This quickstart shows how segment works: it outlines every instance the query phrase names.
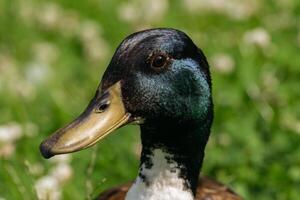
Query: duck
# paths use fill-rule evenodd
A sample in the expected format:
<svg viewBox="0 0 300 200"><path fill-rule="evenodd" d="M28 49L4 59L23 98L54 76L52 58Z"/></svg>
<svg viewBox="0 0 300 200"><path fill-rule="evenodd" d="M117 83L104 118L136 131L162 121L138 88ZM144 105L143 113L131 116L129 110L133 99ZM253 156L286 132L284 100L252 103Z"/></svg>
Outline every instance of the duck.
<svg viewBox="0 0 300 200"><path fill-rule="evenodd" d="M126 37L117 48L102 78L94 96L82 114L63 128L59 129L41 143L40 150L43 157L48 158L60 154L64 154L83 150L95 144L117 129L129 124L139 125L140 129L140 135L142 147L140 158L140 163L136 179L132 182L109 189L101 193L96 199L103 200L234 200L241 200L242 198L226 186L210 178L203 176L199 176L205 153L205 148L209 138L214 115L213 108L212 88L210 71L208 62L202 50L198 48L189 36L180 30L169 28L156 28L136 32Z"/></svg>

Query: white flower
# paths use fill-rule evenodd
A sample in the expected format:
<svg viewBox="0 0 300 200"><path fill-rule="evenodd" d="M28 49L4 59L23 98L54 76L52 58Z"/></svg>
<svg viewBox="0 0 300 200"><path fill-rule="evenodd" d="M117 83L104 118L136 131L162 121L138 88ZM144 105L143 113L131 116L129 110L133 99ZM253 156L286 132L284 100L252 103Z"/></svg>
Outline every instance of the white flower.
<svg viewBox="0 0 300 200"><path fill-rule="evenodd" d="M48 42L43 41L43 42L34 43L32 47L32 49L34 56L34 60L44 63L50 63L56 61L58 57L58 53L59 49L56 47L54 43Z"/></svg>
<svg viewBox="0 0 300 200"><path fill-rule="evenodd" d="M129 3L124 3L124 5L123 3L119 9L119 17L125 21L129 22L133 22L135 23L138 17L138 12L136 12L134 5Z"/></svg>
<svg viewBox="0 0 300 200"><path fill-rule="evenodd" d="M56 178L57 179L59 183L63 183L70 179L73 173L73 171L70 165L66 163L60 163L54 167L51 171L51 176Z"/></svg>
<svg viewBox="0 0 300 200"><path fill-rule="evenodd" d="M253 44L258 46L262 48L265 48L269 46L271 41L269 33L263 28L259 27L252 30L248 31L244 34L243 39L246 44Z"/></svg>
<svg viewBox="0 0 300 200"><path fill-rule="evenodd" d="M14 94L15 95L26 98L26 99L30 99L30 100L34 99L36 95L36 91L34 85L30 82L20 79L16 82L12 83L10 83L10 86L11 90Z"/></svg>
<svg viewBox="0 0 300 200"><path fill-rule="evenodd" d="M274 71L268 70L270 71L265 71L261 73L261 77L265 92L267 92L267 96L269 97L274 96L269 93L277 94L278 89L279 81Z"/></svg>
<svg viewBox="0 0 300 200"><path fill-rule="evenodd" d="M34 19L34 6L32 2L30 1L20 1L19 4L19 9L17 13L20 15L20 19L28 23L32 23L32 22Z"/></svg>
<svg viewBox="0 0 300 200"><path fill-rule="evenodd" d="M44 171L44 166L42 164L38 163L33 163L33 164L28 161L29 160L24 160L26 161L24 162L28 169L28 170L30 173L31 174L36 176L37 175L41 175Z"/></svg>
<svg viewBox="0 0 300 200"><path fill-rule="evenodd" d="M6 143L8 144L4 144L3 146L0 146L0 158L4 158L7 159L11 157L15 151L15 145L11 143Z"/></svg>
<svg viewBox="0 0 300 200"><path fill-rule="evenodd" d="M28 122L24 124L25 134L25 135L29 137L33 137L37 135L39 130L39 127L35 124L31 122Z"/></svg>
<svg viewBox="0 0 300 200"><path fill-rule="evenodd" d="M60 154L62 155L57 155L50 159L51 162L54 163L58 164L61 163L66 163L70 162L71 158L71 155L69 154Z"/></svg>
<svg viewBox="0 0 300 200"><path fill-rule="evenodd" d="M123 20L133 24L137 26L141 26L141 25L145 26L145 24L156 22L162 19L167 10L169 5L168 0L146 0L142 1L134 1L121 4L120 8L119 9L119 17Z"/></svg>
<svg viewBox="0 0 300 200"><path fill-rule="evenodd" d="M15 122L11 122L5 125L0 126L0 143L11 143L22 137L22 133L23 134L21 126L17 123Z"/></svg>
<svg viewBox="0 0 300 200"><path fill-rule="evenodd" d="M208 10L218 10L220 11L225 8L226 4L226 1L224 0L184 0L184 3L187 9L189 9L191 11Z"/></svg>
<svg viewBox="0 0 300 200"><path fill-rule="evenodd" d="M222 132L218 135L218 139L217 137L219 143L224 146L229 146L232 142L230 136L226 133Z"/></svg>
<svg viewBox="0 0 300 200"><path fill-rule="evenodd" d="M281 126L282 126L287 129L293 131L298 134L300 134L300 119L296 117L293 113L289 112L283 112L280 117Z"/></svg>
<svg viewBox="0 0 300 200"><path fill-rule="evenodd" d="M225 1L226 9L225 13L231 18L237 20L242 20L247 19L255 14L255 13L258 9L259 5L258 2L260 2L255 0L249 1L231 0L229 1Z"/></svg>
<svg viewBox="0 0 300 200"><path fill-rule="evenodd" d="M159 21L164 15L168 8L168 1L166 0L149 0L145 2L144 10L146 21L151 22Z"/></svg>
<svg viewBox="0 0 300 200"><path fill-rule="evenodd" d="M28 98L29 97L34 97L34 89L32 85L24 80L22 75L20 74L20 70L18 70L18 64L16 60L9 54L0 54L0 72L1 76L0 81L0 90L3 90L2 89L8 93L16 96L20 96Z"/></svg>
<svg viewBox="0 0 300 200"><path fill-rule="evenodd" d="M3 78L1 77L6 78L12 79L19 74L16 68L17 62L10 54L4 53L2 54L0 54L0 67L1 79ZM8 76L10 77L7 77Z"/></svg>
<svg viewBox="0 0 300 200"><path fill-rule="evenodd" d="M93 62L97 62L104 58L108 53L109 49L107 44L103 38L101 36L101 29L99 25L93 21L84 21L81 25L79 33L79 37L82 43L84 50L84 52L88 59Z"/></svg>
<svg viewBox="0 0 300 200"><path fill-rule="evenodd" d="M95 22L90 20L86 20L81 23L79 33L79 38L84 41L89 42L94 40L98 37L101 30L100 26Z"/></svg>
<svg viewBox="0 0 300 200"><path fill-rule="evenodd" d="M36 16L36 21L39 26L48 31L48 30L57 32L66 37L73 37L76 33L79 28L80 24L79 16L77 11L71 10L66 10L58 4L53 2L46 2L48 3L43 3L38 5L38 6L39 7L34 10L35 11L34 15Z"/></svg>
<svg viewBox="0 0 300 200"><path fill-rule="evenodd" d="M253 15L254 15L258 8L258 5L259 1L255 0L250 1L230 0L183 0L185 6L189 11L194 12L204 11L209 12L213 12L225 15L233 19L237 20L241 20L246 19Z"/></svg>
<svg viewBox="0 0 300 200"><path fill-rule="evenodd" d="M234 59L229 55L224 53L220 53L215 55L212 57L212 68L221 73L227 74L232 72L234 70L235 64Z"/></svg>
<svg viewBox="0 0 300 200"><path fill-rule="evenodd" d="M61 17L60 21L59 22L60 31L62 35L70 37L70 36L74 36L74 35L78 30L80 28L80 24L79 17L76 11L70 10L66 10Z"/></svg>
<svg viewBox="0 0 300 200"><path fill-rule="evenodd" d="M60 187L58 181L55 177L49 176L44 176L37 180L37 181L35 184L35 189L39 200L59 200L61 195Z"/></svg>
<svg viewBox="0 0 300 200"><path fill-rule="evenodd" d="M38 85L42 84L48 80L52 74L52 71L50 67L47 63L45 63L38 61L34 61L30 63L29 63L27 67L26 74L26 80L30 83L34 84L35 85L39 84Z"/></svg>
<svg viewBox="0 0 300 200"><path fill-rule="evenodd" d="M0 53L0 72L1 76L0 81L0 91L9 88L10 90L9 86L16 82L19 79L15 78L19 76L18 71L16 68L16 61L10 54L6 53Z"/></svg>
<svg viewBox="0 0 300 200"><path fill-rule="evenodd" d="M55 165L47 175L38 179L36 183L35 182L35 187L37 194L38 198L42 200L55 200L60 199L61 193L60 189L65 182L70 179L73 173L72 169L68 163L70 159L70 155L60 155L53 157L56 159L51 159L51 160ZM31 170L35 170L35 169L31 167Z"/></svg>
<svg viewBox="0 0 300 200"><path fill-rule="evenodd" d="M36 16L38 21L42 27L48 30L53 30L58 28L61 17L61 13L62 11L60 7L56 4L52 2L51 3L47 2L49 3L44 4L38 9L37 16Z"/></svg>

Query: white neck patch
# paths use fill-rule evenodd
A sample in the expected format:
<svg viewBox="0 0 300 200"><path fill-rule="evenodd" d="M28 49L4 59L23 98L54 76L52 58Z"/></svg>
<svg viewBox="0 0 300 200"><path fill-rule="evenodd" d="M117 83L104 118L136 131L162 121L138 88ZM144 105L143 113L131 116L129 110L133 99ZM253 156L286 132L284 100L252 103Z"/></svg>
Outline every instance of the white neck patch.
<svg viewBox="0 0 300 200"><path fill-rule="evenodd" d="M154 149L153 154L150 159L153 165L148 169L143 163L140 168L140 174L146 177L147 182L146 184L140 176L138 176L135 182L130 189L127 194L125 199L128 200L193 200L194 198L191 190L187 190L185 187L184 179L180 177L180 172L178 164L174 161L169 161L165 158L172 158L172 155L165 152L160 149Z"/></svg>

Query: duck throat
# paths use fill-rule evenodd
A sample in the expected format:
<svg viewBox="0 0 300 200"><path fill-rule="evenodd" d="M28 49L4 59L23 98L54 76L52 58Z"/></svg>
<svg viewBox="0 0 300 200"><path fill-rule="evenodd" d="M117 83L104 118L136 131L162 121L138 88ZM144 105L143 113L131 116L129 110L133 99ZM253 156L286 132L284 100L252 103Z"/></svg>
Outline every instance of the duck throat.
<svg viewBox="0 0 300 200"><path fill-rule="evenodd" d="M141 155L141 160L139 174L135 182L127 194L126 200L156 200L154 199L166 200L170 199L177 200L193 200L197 186L198 178L204 155L204 150L209 133L207 130L202 127L188 126L176 126L170 124L170 126L163 125L163 126L156 127L144 125L141 126L141 135L143 148Z"/></svg>
<svg viewBox="0 0 300 200"><path fill-rule="evenodd" d="M194 198L193 194L191 190L187 185L186 181L181 175L181 167L177 162L173 160L172 155L168 153L163 149L156 148L158 149L152 149L147 161L141 164L138 177L137 178L127 194L126 200L170 200L168 199L177 200L193 200Z"/></svg>

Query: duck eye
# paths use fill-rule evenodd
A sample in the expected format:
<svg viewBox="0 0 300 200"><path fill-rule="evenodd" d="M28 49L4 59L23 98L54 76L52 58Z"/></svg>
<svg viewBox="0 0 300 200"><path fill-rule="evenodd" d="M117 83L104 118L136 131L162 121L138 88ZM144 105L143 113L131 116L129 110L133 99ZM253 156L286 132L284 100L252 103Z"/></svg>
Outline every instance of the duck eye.
<svg viewBox="0 0 300 200"><path fill-rule="evenodd" d="M166 54L160 53L159 54L153 55L151 59L151 67L155 69L161 69L165 67L166 65L167 67L167 63L169 59L169 58Z"/></svg>

